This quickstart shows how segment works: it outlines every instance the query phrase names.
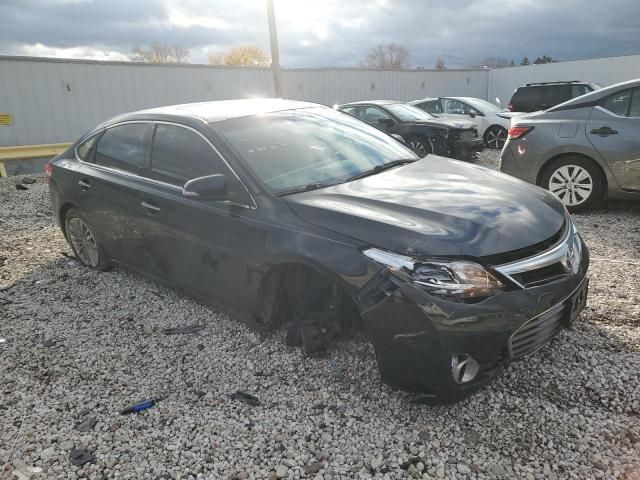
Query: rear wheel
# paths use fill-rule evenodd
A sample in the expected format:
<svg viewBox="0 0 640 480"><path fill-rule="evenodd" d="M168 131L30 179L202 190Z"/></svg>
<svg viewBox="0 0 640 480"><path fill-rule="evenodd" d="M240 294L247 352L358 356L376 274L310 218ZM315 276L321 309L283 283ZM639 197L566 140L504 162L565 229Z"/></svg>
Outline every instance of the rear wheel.
<svg viewBox="0 0 640 480"><path fill-rule="evenodd" d="M410 137L406 139L406 144L421 158L432 152L431 143L427 140L423 138L419 137Z"/></svg>
<svg viewBox="0 0 640 480"><path fill-rule="evenodd" d="M72 208L67 211L65 218L65 230L68 241L75 255L81 263L90 268L101 270L108 270L110 265L107 256L89 225L85 216L78 209Z"/></svg>
<svg viewBox="0 0 640 480"><path fill-rule="evenodd" d="M507 137L507 130L502 127L498 125L493 125L486 130L484 135L484 139L485 143L489 148L496 149L501 149L506 141Z"/></svg>
<svg viewBox="0 0 640 480"><path fill-rule="evenodd" d="M604 193L604 180L598 167L589 159L578 156L568 156L555 161L546 167L541 178L541 185L559 198L569 211L574 212L584 211L593 208L602 200Z"/></svg>

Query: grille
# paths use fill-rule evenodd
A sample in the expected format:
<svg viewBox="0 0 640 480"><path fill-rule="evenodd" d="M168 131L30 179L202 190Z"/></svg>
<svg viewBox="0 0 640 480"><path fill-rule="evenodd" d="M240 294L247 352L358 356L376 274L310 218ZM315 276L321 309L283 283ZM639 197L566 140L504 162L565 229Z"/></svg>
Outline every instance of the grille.
<svg viewBox="0 0 640 480"><path fill-rule="evenodd" d="M536 269L510 275L517 281L526 288L544 285L567 275L567 273L560 263L556 263Z"/></svg>
<svg viewBox="0 0 640 480"><path fill-rule="evenodd" d="M521 249L489 256L481 257L481 260L492 265L498 265L524 259L541 253L552 247L562 239L565 234L567 226L567 222L565 221L562 226L554 235L543 241L538 243Z"/></svg>
<svg viewBox="0 0 640 480"><path fill-rule="evenodd" d="M567 308L564 303L559 305L539 316L533 318L520 327L511 337L509 343L509 351L512 359L516 359L532 353L536 351L546 344L549 340L555 336L562 327L564 322Z"/></svg>

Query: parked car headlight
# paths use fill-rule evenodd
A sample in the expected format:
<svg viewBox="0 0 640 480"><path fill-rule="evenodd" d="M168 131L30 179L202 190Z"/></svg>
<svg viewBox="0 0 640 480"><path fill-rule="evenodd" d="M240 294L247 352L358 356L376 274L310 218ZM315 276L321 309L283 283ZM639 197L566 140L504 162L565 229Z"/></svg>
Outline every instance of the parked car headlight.
<svg viewBox="0 0 640 480"><path fill-rule="evenodd" d="M438 296L453 300L473 301L492 296L505 290L505 285L491 273L479 264L465 260L447 259L415 259L411 257L374 248L370 248L363 251L365 255L378 263L383 265L401 277L405 278L417 287Z"/></svg>

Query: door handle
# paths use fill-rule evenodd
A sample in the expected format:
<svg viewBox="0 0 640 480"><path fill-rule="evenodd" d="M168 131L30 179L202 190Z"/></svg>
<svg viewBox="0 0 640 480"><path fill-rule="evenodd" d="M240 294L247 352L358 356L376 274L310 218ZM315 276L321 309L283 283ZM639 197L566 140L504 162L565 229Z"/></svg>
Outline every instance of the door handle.
<svg viewBox="0 0 640 480"><path fill-rule="evenodd" d="M158 213L161 209L158 206L148 202L142 200L141 204L150 214L154 214Z"/></svg>
<svg viewBox="0 0 640 480"><path fill-rule="evenodd" d="M593 129L589 132L592 134L596 134L600 136L605 137L609 135L617 134L619 132L617 131L612 129L612 128L608 126L604 126L598 129Z"/></svg>
<svg viewBox="0 0 640 480"><path fill-rule="evenodd" d="M83 191L86 191L90 189L91 187L91 185L89 181L85 179L82 179L77 182L80 187Z"/></svg>

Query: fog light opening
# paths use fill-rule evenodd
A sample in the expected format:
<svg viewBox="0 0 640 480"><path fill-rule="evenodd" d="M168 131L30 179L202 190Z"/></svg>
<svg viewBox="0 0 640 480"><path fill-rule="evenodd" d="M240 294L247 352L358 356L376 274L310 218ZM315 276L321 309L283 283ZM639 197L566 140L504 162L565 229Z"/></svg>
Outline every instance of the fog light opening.
<svg viewBox="0 0 640 480"><path fill-rule="evenodd" d="M479 363L468 354L454 354L451 358L452 377L457 384L463 384L472 381L477 375L479 371Z"/></svg>

